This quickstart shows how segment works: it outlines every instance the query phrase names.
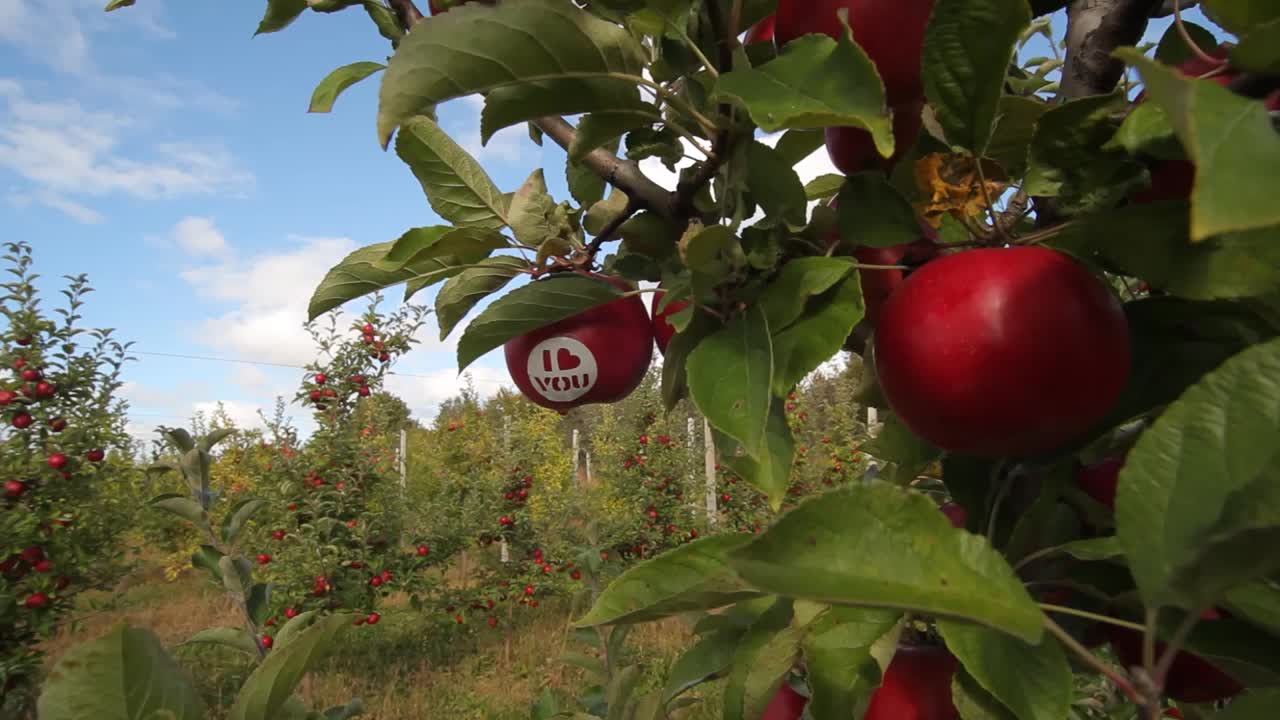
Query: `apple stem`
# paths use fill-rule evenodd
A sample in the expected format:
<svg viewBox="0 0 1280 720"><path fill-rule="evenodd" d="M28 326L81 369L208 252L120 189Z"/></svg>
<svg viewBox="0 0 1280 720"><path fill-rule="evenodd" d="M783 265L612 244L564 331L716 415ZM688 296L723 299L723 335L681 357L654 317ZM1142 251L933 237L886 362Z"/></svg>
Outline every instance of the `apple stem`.
<svg viewBox="0 0 1280 720"><path fill-rule="evenodd" d="M1140 705L1144 704L1144 699L1129 678L1100 659L1073 637L1064 629L1046 615L1044 619L1046 629L1058 639L1062 644L1075 653L1087 664L1105 676L1120 690L1135 703Z"/></svg>
<svg viewBox="0 0 1280 720"><path fill-rule="evenodd" d="M1139 631L1146 630L1144 625L1082 610L1048 603L1038 603L1042 609L1049 611L1072 615L1093 620L1099 622Z"/></svg>
<svg viewBox="0 0 1280 720"><path fill-rule="evenodd" d="M633 195L628 194L628 198L625 206L622 211L608 222L592 240L586 249L588 256L593 260L603 243L609 241L618 230L630 217L643 208L644 202Z"/></svg>

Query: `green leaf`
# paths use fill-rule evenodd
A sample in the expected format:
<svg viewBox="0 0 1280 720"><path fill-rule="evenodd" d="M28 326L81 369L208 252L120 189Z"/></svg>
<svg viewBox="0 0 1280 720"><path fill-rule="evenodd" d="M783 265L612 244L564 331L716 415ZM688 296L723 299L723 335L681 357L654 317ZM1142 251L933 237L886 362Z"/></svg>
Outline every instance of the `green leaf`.
<svg viewBox="0 0 1280 720"><path fill-rule="evenodd" d="M210 432L201 437L196 445L197 448L207 453L212 451L214 447L224 440L238 432L237 428L221 428Z"/></svg>
<svg viewBox="0 0 1280 720"><path fill-rule="evenodd" d="M770 701L787 679L789 672L801 655L801 645L807 633L807 623L803 623L798 612L791 625L774 634L756 650L749 663L737 664L731 673L725 691L725 718L739 714L739 706L729 707L731 702L741 697L740 717L746 720L763 717Z"/></svg>
<svg viewBox="0 0 1280 720"><path fill-rule="evenodd" d="M1206 606L1234 586L1280 569L1280 555L1255 551L1280 541L1280 474L1269 438L1280 430L1280 340L1273 340L1243 351L1206 376L1174 402L1138 440L1119 475L1116 505L1117 533L1147 607L1175 606L1190 609Z"/></svg>
<svg viewBox="0 0 1280 720"><path fill-rule="evenodd" d="M837 285L809 303L801 317L773 337L774 366L772 384L773 392L781 397L811 372L838 352L854 327L863 318L865 310L860 282L856 275L851 274Z"/></svg>
<svg viewBox="0 0 1280 720"><path fill-rule="evenodd" d="M560 237L564 228L563 224L555 221L556 203L547 191L543 170L539 168L531 172L512 198L509 210L508 221L517 240L525 246L538 248L548 241Z"/></svg>
<svg viewBox="0 0 1280 720"><path fill-rule="evenodd" d="M928 497L875 479L867 483L847 486L809 499L779 519L774 526L745 547L730 554L730 562L744 580L763 591L783 593L838 605L892 608L976 622L1029 641L1039 641L1043 632L1041 612L1004 559L983 538L954 528Z"/></svg>
<svg viewBox="0 0 1280 720"><path fill-rule="evenodd" d="M758 459L763 451L771 401L770 385L773 371L773 357L769 326L763 310L758 306L753 306L731 320L726 327L705 339L690 353L686 366L688 384L693 401L714 427L739 442L748 456Z"/></svg>
<svg viewBox="0 0 1280 720"><path fill-rule="evenodd" d="M1120 125L1114 116L1126 107L1128 101L1121 92L1111 94L1079 98L1049 109L1040 116L1030 148L1024 190L1034 196L1057 196L1071 210L1098 210L1113 207L1143 178L1144 166L1122 150L1104 150Z"/></svg>
<svg viewBox="0 0 1280 720"><path fill-rule="evenodd" d="M531 707L530 720L552 720L552 718L560 714L560 704L556 697L554 692L550 686L546 686Z"/></svg>
<svg viewBox="0 0 1280 720"><path fill-rule="evenodd" d="M1034 98L1015 96L1003 96L998 103L994 131L987 145L985 156L995 161L1005 170L1009 177L1019 177L1026 171L1028 155L1037 124L1042 115L1052 107L1047 103Z"/></svg>
<svg viewBox="0 0 1280 720"><path fill-rule="evenodd" d="M1019 720L1009 710L987 691L968 673L961 668L953 677L951 685L953 702L959 714L960 720Z"/></svg>
<svg viewBox="0 0 1280 720"><path fill-rule="evenodd" d="M184 453L180 462L182 473L192 493L201 503L206 508L210 501L209 486L211 458L208 452L200 448L195 448Z"/></svg>
<svg viewBox="0 0 1280 720"><path fill-rule="evenodd" d="M687 326L672 337L665 352L662 367L661 394L665 408L669 411L687 394L687 360L689 355L703 339L720 327L708 313L695 312Z"/></svg>
<svg viewBox="0 0 1280 720"><path fill-rule="evenodd" d="M1175 70L1164 67L1133 50L1124 49L1115 53L1139 69L1151 102L1156 102L1164 109L1196 168L1196 182L1192 192L1191 235L1196 242L1223 233L1251 230L1280 224L1280 206L1274 201L1280 184L1274 169L1280 166L1280 138L1274 130L1269 113L1263 103L1237 95L1215 81L1184 77Z"/></svg>
<svg viewBox="0 0 1280 720"><path fill-rule="evenodd" d="M743 545L751 536L744 534L725 534L698 540L678 547L631 567L616 578L602 591L588 614L574 624L578 627L625 624L648 621L693 610L704 610L723 606L760 594L741 583L725 562L726 553Z"/></svg>
<svg viewBox="0 0 1280 720"><path fill-rule="evenodd" d="M378 265L392 246L393 242L384 242L363 247L351 253L327 273L313 293L308 310L308 319L313 320L322 314L340 306L346 302L404 282L416 274L410 269L386 271Z"/></svg>
<svg viewBox="0 0 1280 720"><path fill-rule="evenodd" d="M223 554L212 545L203 545L192 553L192 563L193 567L203 569L209 573L215 582L222 583L222 574L220 564Z"/></svg>
<svg viewBox="0 0 1280 720"><path fill-rule="evenodd" d="M165 428L164 435L173 447L183 453L188 452L195 448L195 443L192 437L185 429L179 428Z"/></svg>
<svg viewBox="0 0 1280 720"><path fill-rule="evenodd" d="M754 715L748 714L746 706L749 680L757 660L775 638L789 629L793 618L792 602L785 600L779 600L753 623L740 642L734 656L730 673L722 696L724 720L751 720L762 716L758 710ZM775 688L779 686L775 679L772 684ZM791 639L790 633L783 641Z"/></svg>
<svg viewBox="0 0 1280 720"><path fill-rule="evenodd" d="M806 257L792 260L783 265L776 276L765 288L758 298L759 305L764 309L769 328L775 333L787 327L801 317L809 300L827 291L853 272L853 262L847 258L819 257Z"/></svg>
<svg viewBox="0 0 1280 720"><path fill-rule="evenodd" d="M1231 51L1231 63L1233 67L1239 67L1255 73L1268 74L1280 74L1280 18L1258 26L1240 41Z"/></svg>
<svg viewBox="0 0 1280 720"><path fill-rule="evenodd" d="M331 111L338 97L345 89L385 68L384 64L368 61L363 61L342 66L332 71L322 79L313 92L308 110L311 113L326 113Z"/></svg>
<svg viewBox="0 0 1280 720"><path fill-rule="evenodd" d="M936 5L927 27L923 52L924 82L926 96L950 144L967 149L977 156L984 154L992 133L1007 71L1021 36L1033 19L1026 0L974 0L965 3L946 2Z"/></svg>
<svg viewBox="0 0 1280 720"><path fill-rule="evenodd" d="M872 651L873 645L897 626L900 616L898 612L855 608L832 608L813 624L803 646L803 651L811 697L808 709L814 720L847 720L851 708L856 718L881 680L881 669Z"/></svg>
<svg viewBox="0 0 1280 720"><path fill-rule="evenodd" d="M585 115L578 123L577 130L568 150L569 161L578 163L588 154L598 148L607 146L616 151L619 139L629 131L638 128L647 127L653 124L653 120L647 117L651 114L661 115L656 106L651 106L642 113L620 112L602 112Z"/></svg>
<svg viewBox="0 0 1280 720"><path fill-rule="evenodd" d="M423 107L438 104L447 100L531 81L596 78L620 74L639 78L645 57L641 46L624 28L579 9L567 0L523 0L500 7L469 3L417 25L402 42L390 62L381 87L377 124L379 140L386 146L394 129ZM572 98L559 98L572 106Z"/></svg>
<svg viewBox="0 0 1280 720"><path fill-rule="evenodd" d="M481 116L481 141L486 144L499 130L519 123L544 117L599 112L617 116L628 115L637 126L661 121L661 114L653 104L642 100L638 87L633 80L606 78L560 78L497 87L486 96Z"/></svg>
<svg viewBox="0 0 1280 720"><path fill-rule="evenodd" d="M826 200L836 195L843 186L846 179L843 175L828 173L820 176L812 180L804 186L805 193L808 200Z"/></svg>
<svg viewBox="0 0 1280 720"><path fill-rule="evenodd" d="M773 509L780 509L790 483L790 477L794 459L794 438L786 418L783 402L773 402L770 408L761 457L753 458L746 453L737 441L721 432L715 431L715 442L721 461L746 482L766 495Z"/></svg>
<svg viewBox="0 0 1280 720"><path fill-rule="evenodd" d="M271 583L260 583L253 584L246 595L245 601L249 616L255 623L261 626L269 617L271 592L273 587Z"/></svg>
<svg viewBox="0 0 1280 720"><path fill-rule="evenodd" d="M1094 251L1111 265L1127 274L1145 279L1154 287L1187 298L1204 300L1258 296L1271 292L1280 284L1280 245L1264 231L1223 237L1197 243L1190 241L1186 201L1164 201L1129 206L1085 217L1065 227L1049 244L1072 253Z"/></svg>
<svg viewBox="0 0 1280 720"><path fill-rule="evenodd" d="M783 133L773 148L784 157L793 166L805 159L824 146L825 142L825 137L823 129L795 129Z"/></svg>
<svg viewBox="0 0 1280 720"><path fill-rule="evenodd" d="M1227 593L1225 601L1221 603L1234 615L1244 619L1252 624L1266 629L1275 636L1280 636L1280 588L1263 580L1238 586Z"/></svg>
<svg viewBox="0 0 1280 720"><path fill-rule="evenodd" d="M1176 25L1170 25L1162 37L1156 49L1155 58L1162 64L1173 67L1177 67L1195 55L1194 51L1183 38L1183 34ZM1193 22L1183 20L1182 25L1199 48L1210 49L1217 47L1219 42L1210 31Z"/></svg>
<svg viewBox="0 0 1280 720"><path fill-rule="evenodd" d="M38 716L43 720L127 720L158 717L174 720L201 720L208 710L186 675L170 657L157 637L148 630L130 627L126 622L122 622L111 631L98 639L79 644L67 651L47 675L37 705Z"/></svg>
<svg viewBox="0 0 1280 720"><path fill-rule="evenodd" d="M804 224L808 201L803 184L786 157L768 145L754 141L746 149L747 158L746 183L755 200L765 212L766 217L779 219L794 225Z"/></svg>
<svg viewBox="0 0 1280 720"><path fill-rule="evenodd" d="M478 162L440 128L430 117L418 115L405 120L396 141L396 153L410 168L421 185L434 211L447 221L460 226L473 226L497 230L506 225L509 200L496 186Z"/></svg>
<svg viewBox="0 0 1280 720"><path fill-rule="evenodd" d="M564 664L580 668L602 680L607 679L608 675L603 661L599 658L581 653L569 652L560 656L559 661Z"/></svg>
<svg viewBox="0 0 1280 720"><path fill-rule="evenodd" d="M213 644L231 648L256 657L258 653L257 641L242 628L236 627L212 627L200 631L186 640L184 644Z"/></svg>
<svg viewBox="0 0 1280 720"><path fill-rule="evenodd" d="M503 288L524 269L528 269L528 262L519 257L504 255L489 258L447 280L436 295L435 312L440 331L440 340L444 340L475 305L489 295Z"/></svg>
<svg viewBox="0 0 1280 720"><path fill-rule="evenodd" d="M841 242L846 246L889 247L910 243L920 239L922 232L916 213L909 202L891 185L881 172L864 172L849 176L837 199L837 208Z"/></svg>
<svg viewBox="0 0 1280 720"><path fill-rule="evenodd" d="M682 653L668 672L663 695L664 702L669 702L690 689L722 673L729 667L743 633L736 630L724 630L707 634Z"/></svg>
<svg viewBox="0 0 1280 720"><path fill-rule="evenodd" d="M317 666L331 650L338 636L351 626L351 614L338 613L323 618L300 633L286 645L277 645L246 680L229 714L229 720L270 720L292 695L303 675Z"/></svg>
<svg viewBox="0 0 1280 720"><path fill-rule="evenodd" d="M274 648L279 649L290 644L296 638L301 636L303 632L313 626L321 617L318 611L305 611L286 621L275 635Z"/></svg>
<svg viewBox="0 0 1280 720"><path fill-rule="evenodd" d="M104 9L107 13L121 8L133 6L136 2L136 0L110 0L107 4Z"/></svg>
<svg viewBox="0 0 1280 720"><path fill-rule="evenodd" d="M889 413L884 421L884 426L864 449L868 454L893 464L893 470L885 475L890 481L901 484L907 484L914 480L923 469L942 455L941 451L913 433L902 421L896 413Z"/></svg>
<svg viewBox="0 0 1280 720"><path fill-rule="evenodd" d="M606 687L606 697L608 710L604 720L625 720L630 701L641 680L641 668L637 665L629 665L624 667L612 677Z"/></svg>
<svg viewBox="0 0 1280 720"><path fill-rule="evenodd" d="M1072 673L1065 654L1056 639L1046 635L1038 645L1032 645L1010 636L968 623L940 620L938 625L948 648L960 661L968 673L987 691L1009 708L1019 720L1061 720L1068 717L1072 698Z"/></svg>
<svg viewBox="0 0 1280 720"><path fill-rule="evenodd" d="M1229 32L1245 37L1258 25L1280 17L1280 8L1268 0L1203 0L1201 4L1207 15Z"/></svg>
<svg viewBox="0 0 1280 720"><path fill-rule="evenodd" d="M886 157L892 154L894 148L890 118L885 108L883 87L873 64L847 32L837 42L823 35L813 34L798 38L786 44L778 58L754 68L733 71L719 76L712 97L732 99L745 107L754 122L767 132L783 129L808 129L842 126L860 127L871 133L878 151Z"/></svg>
<svg viewBox="0 0 1280 720"><path fill-rule="evenodd" d="M267 504L261 499L246 498L237 502L228 513L224 516L221 531L223 542L229 545L233 545L245 523L257 512Z"/></svg>
<svg viewBox="0 0 1280 720"><path fill-rule="evenodd" d="M206 521L204 510L201 505L190 498L172 493L168 493L154 498L148 502L150 506L167 511L192 523L199 527L206 527Z"/></svg>
<svg viewBox="0 0 1280 720"><path fill-rule="evenodd" d="M1157 157L1173 159L1182 157L1183 151L1175 136L1172 126L1163 110L1156 103L1140 103L1128 113L1115 135L1103 148L1108 150L1120 147L1133 155L1144 153Z"/></svg>
<svg viewBox="0 0 1280 720"><path fill-rule="evenodd" d="M401 26L393 11L379 0L365 0L362 4L368 16L378 29L380 35L391 42L393 48L397 47L405 32Z"/></svg>
<svg viewBox="0 0 1280 720"><path fill-rule="evenodd" d="M247 594L252 584L252 567L247 558L240 556L223 555L219 560L219 568L225 589L232 593Z"/></svg>
<svg viewBox="0 0 1280 720"><path fill-rule="evenodd" d="M492 251L511 247L509 240L498 231L480 227L429 226L410 229L397 239L379 265L383 269L390 271L406 270L418 274L427 274L456 263L475 263L487 257Z"/></svg>
<svg viewBox="0 0 1280 720"><path fill-rule="evenodd" d="M285 28L300 16L308 7L306 0L267 0L267 8L254 35L277 32Z"/></svg>
<svg viewBox="0 0 1280 720"><path fill-rule="evenodd" d="M463 370L478 358L515 337L619 298L622 292L610 283L576 274L550 277L518 287L492 303L467 327L459 341L457 352L459 371Z"/></svg>

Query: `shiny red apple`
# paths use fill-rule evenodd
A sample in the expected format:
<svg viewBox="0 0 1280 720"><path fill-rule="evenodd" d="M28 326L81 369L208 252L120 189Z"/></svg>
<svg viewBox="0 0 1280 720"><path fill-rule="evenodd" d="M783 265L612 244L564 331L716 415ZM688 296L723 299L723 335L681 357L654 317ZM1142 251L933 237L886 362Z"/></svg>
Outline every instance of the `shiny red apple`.
<svg viewBox="0 0 1280 720"><path fill-rule="evenodd" d="M685 300L673 301L663 308L659 310L665 291L659 290L652 294L650 309L653 321L654 336L659 350L664 353L672 337L676 334L677 330L666 318L681 310L689 305L689 301Z"/></svg>
<svg viewBox="0 0 1280 720"><path fill-rule="evenodd" d="M987 457L1021 457L1052 450L1080 438L1106 415L1129 379L1131 346L1126 318L1114 293L1082 265L1062 253L1040 246L967 250L933 260L911 274L885 304L876 333L877 370L885 398L907 426L924 439L945 450Z"/></svg>
<svg viewBox="0 0 1280 720"><path fill-rule="evenodd" d="M629 395L640 383L651 362L654 330L643 302L638 296L628 296L603 304L512 339L504 347L507 366L513 380L524 396L542 407L563 411L585 404L615 402ZM623 280L610 279L617 286L629 289Z"/></svg>
<svg viewBox="0 0 1280 720"><path fill-rule="evenodd" d="M960 664L945 648L928 646L900 646L891 661L883 676L881 685L873 692L863 720L958 720L960 716L953 703L951 688L952 679Z"/></svg>
<svg viewBox="0 0 1280 720"><path fill-rule="evenodd" d="M831 161L840 172L846 175L877 169L889 174L904 154L913 147L922 129L923 100L913 100L894 107L892 120L894 151L890 158L883 158L877 149L870 133L860 127L835 126L824 129L825 146Z"/></svg>

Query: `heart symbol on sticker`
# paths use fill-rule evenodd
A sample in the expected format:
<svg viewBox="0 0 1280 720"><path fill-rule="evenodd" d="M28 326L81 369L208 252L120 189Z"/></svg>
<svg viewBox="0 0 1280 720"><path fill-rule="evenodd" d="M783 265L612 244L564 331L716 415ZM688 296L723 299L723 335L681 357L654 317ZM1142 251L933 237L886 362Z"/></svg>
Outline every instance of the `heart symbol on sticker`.
<svg viewBox="0 0 1280 720"><path fill-rule="evenodd" d="M559 370L563 371L567 371L575 369L581 365L582 361L579 357L566 348L559 348L556 359Z"/></svg>

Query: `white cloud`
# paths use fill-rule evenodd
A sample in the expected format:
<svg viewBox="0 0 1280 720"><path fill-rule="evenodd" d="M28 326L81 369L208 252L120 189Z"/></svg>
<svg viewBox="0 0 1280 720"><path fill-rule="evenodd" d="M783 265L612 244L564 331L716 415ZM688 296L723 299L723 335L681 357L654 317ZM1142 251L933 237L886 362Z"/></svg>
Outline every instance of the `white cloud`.
<svg viewBox="0 0 1280 720"><path fill-rule="evenodd" d="M174 33L161 22L162 3L145 3L108 15L102 11L102 0L0 0L0 43L11 45L32 59L67 73L83 73L92 71L90 60L90 36L97 33L113 31L135 33L139 31L153 36L172 37Z"/></svg>
<svg viewBox="0 0 1280 720"><path fill-rule="evenodd" d="M467 386L469 380L481 398L491 396L501 388L515 388L505 367L472 365L461 377L453 367L411 375L389 375L385 382L386 390L404 400L418 417L430 417L441 402L457 395Z"/></svg>
<svg viewBox="0 0 1280 720"><path fill-rule="evenodd" d="M182 219L176 224L173 230L173 238L180 249L191 255L219 255L229 250L226 240L222 233L215 227L212 219L207 217L190 216Z"/></svg>
<svg viewBox="0 0 1280 720"><path fill-rule="evenodd" d="M265 425L258 413L261 408L257 405L235 401L204 401L195 403L193 410L204 414L208 420L217 412L220 404L222 410L231 420L236 428L244 430L255 429L263 429Z"/></svg>
<svg viewBox="0 0 1280 720"><path fill-rule="evenodd" d="M40 100L30 97L17 80L0 78L0 97L8 111L0 120L0 169L7 169L25 180L36 199L82 220L102 217L84 204L77 198L122 195L148 199L186 195L241 194L254 185L254 178L219 144L188 141L149 143L147 128L128 117L113 112L87 108L75 100Z"/></svg>

